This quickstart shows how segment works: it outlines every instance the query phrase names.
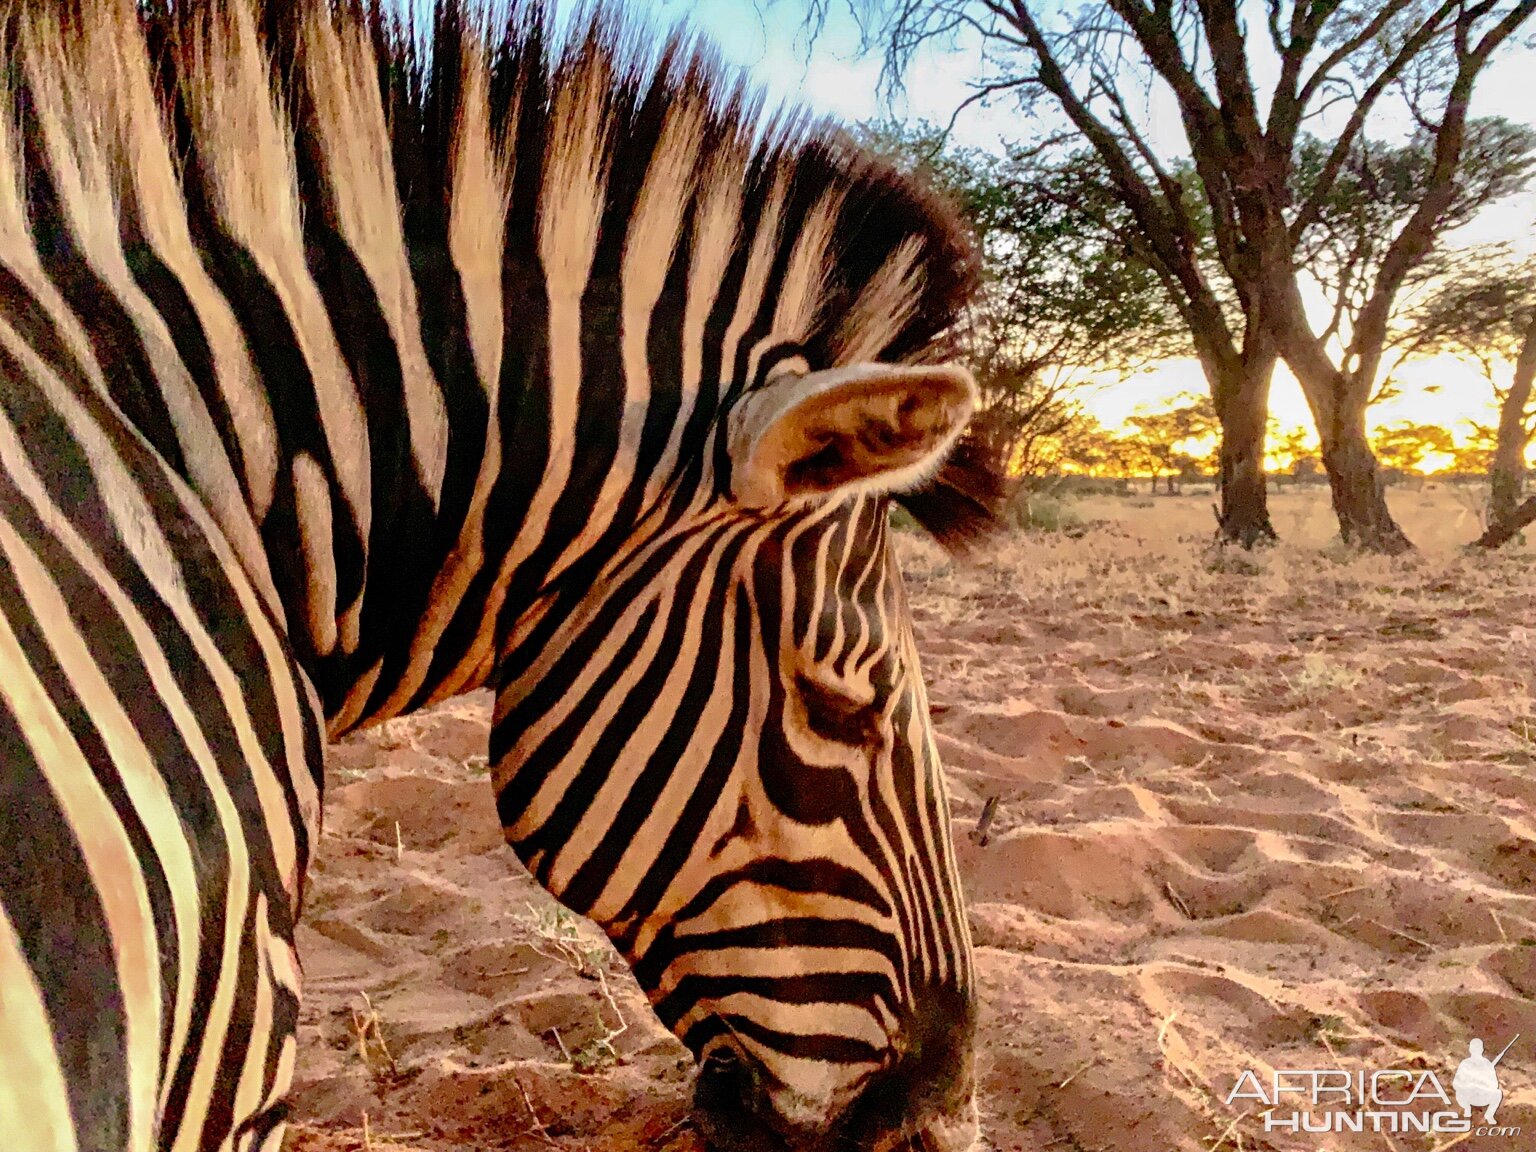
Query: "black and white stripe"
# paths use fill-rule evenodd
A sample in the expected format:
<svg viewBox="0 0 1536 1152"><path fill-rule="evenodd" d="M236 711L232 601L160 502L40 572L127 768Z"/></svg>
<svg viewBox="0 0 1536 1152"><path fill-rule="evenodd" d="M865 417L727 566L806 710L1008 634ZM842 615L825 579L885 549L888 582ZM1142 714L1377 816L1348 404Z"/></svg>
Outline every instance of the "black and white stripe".
<svg viewBox="0 0 1536 1152"><path fill-rule="evenodd" d="M945 208L817 123L760 112L698 49L596 15L558 39L537 6L500 16L445 0L427 30L398 25L371 0L15 0L0 13L0 914L0 1129L21 1152L275 1149L292 1062L299 989L292 934L317 829L324 739L489 682L498 689L492 755L507 836L543 883L614 936L664 1018L700 1056L699 1125L721 1147L966 1147L970 1138L970 955L941 778L885 511L894 492L945 536L983 526L992 478L947 455L975 404L969 376L938 361L974 281L968 244Z"/></svg>

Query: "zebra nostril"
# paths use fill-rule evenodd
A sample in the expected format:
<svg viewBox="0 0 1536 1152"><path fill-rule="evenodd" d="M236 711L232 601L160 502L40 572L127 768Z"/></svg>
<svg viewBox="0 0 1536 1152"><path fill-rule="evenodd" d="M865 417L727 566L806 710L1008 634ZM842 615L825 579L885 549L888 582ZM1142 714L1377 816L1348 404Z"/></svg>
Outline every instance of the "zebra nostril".
<svg viewBox="0 0 1536 1152"><path fill-rule="evenodd" d="M766 1103L761 1097L759 1083L749 1060L730 1046L721 1044L703 1057L695 1082L694 1101L694 1123L711 1152L785 1152L786 1144L775 1135L763 1115Z"/></svg>
<svg viewBox="0 0 1536 1152"><path fill-rule="evenodd" d="M705 1109L740 1109L747 1087L746 1074L739 1054L729 1046L721 1045L707 1053L700 1066L695 1086L696 1102Z"/></svg>
<svg viewBox="0 0 1536 1152"><path fill-rule="evenodd" d="M714 1079L739 1077L742 1069L740 1058L733 1048L722 1046L714 1049L705 1056L700 1075Z"/></svg>

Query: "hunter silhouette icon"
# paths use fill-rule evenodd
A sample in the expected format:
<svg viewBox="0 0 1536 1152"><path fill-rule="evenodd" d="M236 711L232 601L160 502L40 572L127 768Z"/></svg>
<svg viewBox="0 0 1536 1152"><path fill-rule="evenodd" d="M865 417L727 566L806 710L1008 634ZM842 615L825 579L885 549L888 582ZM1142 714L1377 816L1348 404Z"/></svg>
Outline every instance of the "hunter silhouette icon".
<svg viewBox="0 0 1536 1152"><path fill-rule="evenodd" d="M1496 1066L1519 1037L1518 1033L1491 1061L1483 1055L1484 1046L1481 1039L1473 1038L1469 1044L1469 1056L1460 1062L1453 1077L1452 1085L1458 1105L1462 1108L1464 1115L1469 1116L1474 1108L1485 1108L1484 1120L1489 1125L1496 1123L1496 1112L1503 1095L1497 1077Z"/></svg>

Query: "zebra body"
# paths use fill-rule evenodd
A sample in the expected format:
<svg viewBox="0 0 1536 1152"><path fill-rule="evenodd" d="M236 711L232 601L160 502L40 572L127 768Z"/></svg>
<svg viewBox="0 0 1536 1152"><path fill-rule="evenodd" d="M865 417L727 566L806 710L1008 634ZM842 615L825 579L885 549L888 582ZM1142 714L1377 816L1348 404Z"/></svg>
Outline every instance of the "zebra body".
<svg viewBox="0 0 1536 1152"><path fill-rule="evenodd" d="M133 0L17 0L0 19L0 618L0 914L0 1035L26 1038L0 1049L0 1133L25 1152L275 1149L292 1071L299 984L292 934L318 830L324 739L491 682L495 797L509 841L543 884L614 937L662 1016L700 1058L699 1128L723 1148L967 1146L971 962L939 771L903 595L886 541L887 494L929 481L909 502L941 525L978 520L959 468L932 479L976 403L969 376L934 359L973 282L968 247L937 204L814 124L762 120L699 52L676 40L649 56L601 16L552 45L543 12L519 7L500 25L455 3L439 4L429 47L365 2L219 0L140 10Z"/></svg>
<svg viewBox="0 0 1536 1152"><path fill-rule="evenodd" d="M0 874L0 1130L9 1146L30 1149L130 1149L219 1147L203 1138L254 1121L241 1146L258 1146L279 1117L271 1109L292 1074L299 987L292 941L301 881L318 829L322 735L319 709L272 618L196 498L91 389L72 387L22 346L12 325L0 323L0 366L9 385L26 378L40 389L6 388L0 427L0 777L5 864Z"/></svg>

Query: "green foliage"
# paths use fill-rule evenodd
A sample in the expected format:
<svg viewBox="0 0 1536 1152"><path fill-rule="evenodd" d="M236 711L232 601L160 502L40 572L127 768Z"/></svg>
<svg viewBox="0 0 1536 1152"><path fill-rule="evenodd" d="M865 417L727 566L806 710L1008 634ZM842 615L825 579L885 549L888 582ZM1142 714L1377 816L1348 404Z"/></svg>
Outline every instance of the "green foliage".
<svg viewBox="0 0 1536 1152"><path fill-rule="evenodd" d="M972 227L983 258L984 296L972 320L970 359L982 390L984 413L974 432L1002 466L1027 479L1056 472L1065 462L1063 446L1084 418L1072 392L1094 374L1105 371L1127 373L1151 361L1188 350L1183 328L1157 277L1146 265L1127 259L1124 245L1089 212L1094 179L1102 180L1090 157L1080 154L1048 158L1017 148L1002 156L946 144L943 133L931 124L886 122L862 126L858 134L867 146L930 180L957 204Z"/></svg>
<svg viewBox="0 0 1536 1152"><path fill-rule="evenodd" d="M1127 476L1135 473L1128 452L1128 443L1122 435L1107 428L1094 418L1086 416L1079 421L1061 438L1058 450L1060 459L1074 471L1094 476Z"/></svg>
<svg viewBox="0 0 1536 1152"><path fill-rule="evenodd" d="M1048 533L1068 532L1083 527L1083 518L1070 501L1059 496L1040 492L1020 493L1008 510L1008 519L1012 526L1025 531Z"/></svg>
<svg viewBox="0 0 1536 1152"><path fill-rule="evenodd" d="M977 173L991 193L980 200L988 207L978 223L989 267L989 292L1010 343L1068 357L1085 369L1130 372L1156 360L1190 353L1188 333L1156 273L1126 245L1127 214L1114 197L1100 161L1090 152L1059 153L1014 145L1001 158L990 157Z"/></svg>
<svg viewBox="0 0 1536 1152"><path fill-rule="evenodd" d="M1485 245L1447 253L1434 265L1440 276L1400 327L1399 338L1407 356L1446 352L1477 365L1500 407L1497 430L1474 425L1468 442L1455 450L1454 471L1485 473L1489 479L1489 519L1500 524L1515 516L1527 482L1525 461L1536 426L1536 257L1517 258L1507 245Z"/></svg>
<svg viewBox="0 0 1536 1152"><path fill-rule="evenodd" d="M1324 180L1335 143L1304 133L1298 141L1291 177L1292 198L1298 203L1316 202L1317 209L1299 237L1293 263L1324 289L1334 309L1328 332L1344 331L1378 288L1378 275L1387 252L1435 183L1436 135L1422 128L1402 143L1389 143L1360 136L1353 141L1341 170L1330 183ZM1450 199L1432 225L1436 235L1465 225L1485 207L1522 190L1536 171L1536 129L1494 117L1468 121L1461 162L1454 174ZM1486 305L1507 296L1508 283L1500 285L1455 267L1464 259L1459 252L1453 259L1427 258L1410 271L1410 285L1442 280L1458 290L1436 292L1433 307L1406 305L1393 342L1402 348L1404 332L1410 335L1410 354L1455 337L1458 327L1464 333L1472 320L1456 321L1453 301Z"/></svg>
<svg viewBox="0 0 1536 1152"><path fill-rule="evenodd" d="M1435 137L1422 128L1405 141L1393 144L1360 136L1353 142L1342 168L1330 185L1321 183L1326 163L1336 144L1306 133L1299 138L1291 176L1292 197L1301 202L1316 198L1320 209L1298 245L1297 262L1306 267L1325 255L1339 260L1368 253L1379 256L1400 226L1425 198L1434 180ZM1494 117L1468 121L1461 161L1455 173L1451 198L1434 223L1436 231L1450 231L1467 223L1485 206L1522 190L1536 171L1536 128Z"/></svg>
<svg viewBox="0 0 1536 1152"><path fill-rule="evenodd" d="M1498 395L1506 391L1508 369L1517 359L1536 326L1536 257L1517 257L1505 243L1446 250L1431 262L1432 284L1402 316L1395 337L1407 356L1451 354L1477 364Z"/></svg>
<svg viewBox="0 0 1536 1152"><path fill-rule="evenodd" d="M1316 438L1304 427L1298 425L1282 432L1275 429L1272 421L1269 436L1269 450L1278 460L1279 467L1299 483L1310 480L1321 472L1321 461Z"/></svg>
<svg viewBox="0 0 1536 1152"><path fill-rule="evenodd" d="M1466 425L1466 434L1461 443L1455 445L1450 451L1454 459L1449 471L1463 475L1483 475L1488 473L1492 464L1497 443L1497 433L1495 429L1468 421Z"/></svg>

